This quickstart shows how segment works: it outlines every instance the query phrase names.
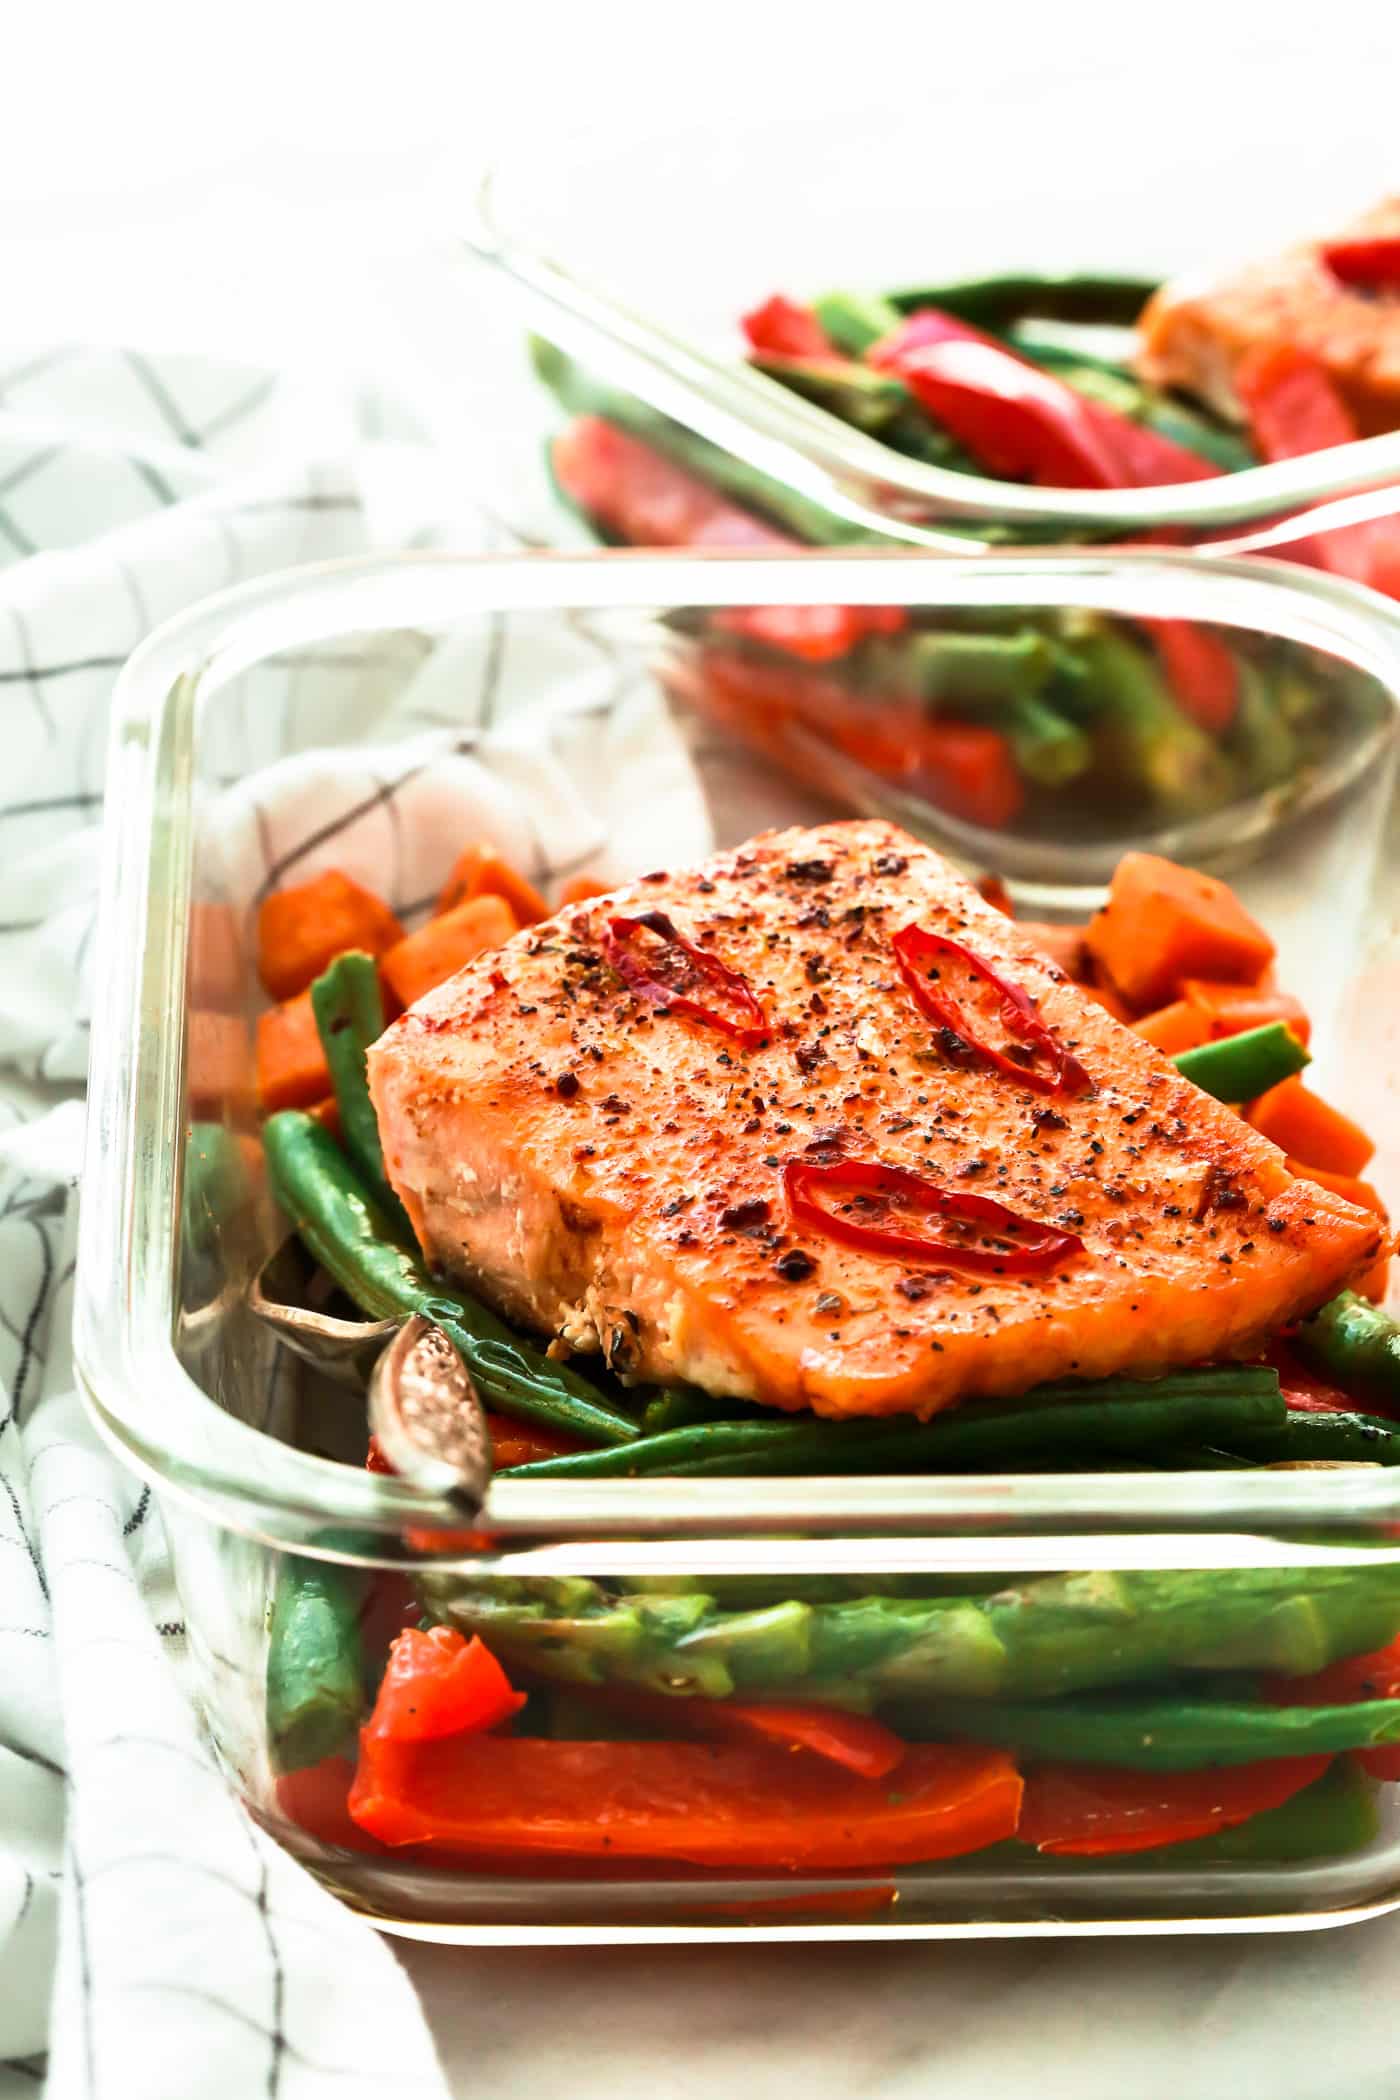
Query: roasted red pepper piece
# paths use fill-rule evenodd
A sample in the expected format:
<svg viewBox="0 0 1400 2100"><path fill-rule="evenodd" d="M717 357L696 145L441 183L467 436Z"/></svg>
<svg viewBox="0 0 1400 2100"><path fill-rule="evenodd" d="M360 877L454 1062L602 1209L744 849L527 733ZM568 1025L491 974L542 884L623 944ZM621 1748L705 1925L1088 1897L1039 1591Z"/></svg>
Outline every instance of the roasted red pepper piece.
<svg viewBox="0 0 1400 2100"><path fill-rule="evenodd" d="M1400 1636L1385 1648L1363 1655L1339 1660L1322 1671L1303 1678L1276 1677L1265 1681L1264 1695L1280 1705L1332 1705L1400 1697ZM1400 1745L1390 1745L1353 1753L1364 1771L1380 1781L1400 1781Z"/></svg>
<svg viewBox="0 0 1400 2100"><path fill-rule="evenodd" d="M840 354L829 339L812 311L778 293L743 316L741 325L752 348L763 354L797 358L806 361L840 360Z"/></svg>
<svg viewBox="0 0 1400 2100"><path fill-rule="evenodd" d="M429 1846L445 1856L684 1861L703 1866L806 1869L861 1868L954 1857L981 1849L1015 1833L1022 1788L1015 1765L1006 1753L971 1747L913 1747L888 1782L861 1778L816 1759L766 1747L664 1742L581 1742L472 1735L410 1745L382 1741L366 1730L349 1807L356 1824L389 1845Z"/></svg>
<svg viewBox="0 0 1400 2100"><path fill-rule="evenodd" d="M1127 482L1119 455L1107 440L1084 399L1067 386L994 345L962 340L945 340L911 351L889 367L903 379L922 407L966 448L988 472L1004 478L1063 488L1115 488Z"/></svg>
<svg viewBox="0 0 1400 2100"><path fill-rule="evenodd" d="M973 948L911 924L894 933L892 945L900 971L920 1011L944 1034L950 1054L960 1056L968 1051L1035 1091L1079 1094L1092 1088L1091 1076L1043 1019L1029 994L1005 978ZM964 1005L942 984L942 972L951 960L991 987L996 997L1001 1025L1024 1049L1046 1059L1051 1069L1045 1071L981 1038Z"/></svg>
<svg viewBox="0 0 1400 2100"><path fill-rule="evenodd" d="M356 1769L348 1758L336 1756L277 1776L275 1788L278 1809L286 1819L322 1842L364 1852L379 1852L381 1846L350 1818L347 1802Z"/></svg>
<svg viewBox="0 0 1400 2100"><path fill-rule="evenodd" d="M1400 291L1400 236L1341 239L1327 244L1321 250L1323 261L1339 281L1350 286L1375 291Z"/></svg>
<svg viewBox="0 0 1400 2100"><path fill-rule="evenodd" d="M906 1743L883 1723L872 1717L811 1703L762 1703L692 1697L681 1698L610 1688L597 1694L600 1709L655 1726L658 1732L679 1737L697 1736L744 1743L760 1742L779 1748L810 1753L868 1779L879 1779L896 1769L906 1755Z"/></svg>
<svg viewBox="0 0 1400 2100"><path fill-rule="evenodd" d="M1151 1773L1112 1767L1048 1764L1037 1767L1027 1778L1018 1838L1045 1853L1060 1856L1099 1856L1136 1852L1197 1838L1240 1824L1260 1812L1275 1808L1322 1776L1330 1761L1325 1754L1263 1761L1240 1766L1171 1773Z"/></svg>
<svg viewBox="0 0 1400 2100"><path fill-rule="evenodd" d="M658 910L631 916L615 916L608 921L603 945L606 958L635 995L648 1003L715 1029L750 1049L766 1044L771 1033L762 1007L745 977L679 933L669 916ZM644 928L688 961L695 975L733 1004L745 1018L741 1021L685 994L655 974L630 945Z"/></svg>
<svg viewBox="0 0 1400 2100"><path fill-rule="evenodd" d="M796 551L801 543L718 495L712 487L634 437L597 416L579 418L555 439L550 456L561 488L606 531L631 545ZM825 662L846 655L864 635L896 631L906 621L902 608L798 607L756 607L717 615L715 622L809 662Z"/></svg>
<svg viewBox="0 0 1400 2100"><path fill-rule="evenodd" d="M926 783L930 799L938 806L969 823L992 831L1009 828L1025 804L1025 791L1010 743L1002 732L993 728L944 718L917 725L911 738L908 771L916 785Z"/></svg>
<svg viewBox="0 0 1400 2100"><path fill-rule="evenodd" d="M491 1729L512 1716L525 1704L525 1696L514 1691L500 1664L478 1637L469 1640L453 1628L436 1626L428 1630L406 1629L394 1639L366 1734L380 1741L402 1744Z"/></svg>
<svg viewBox="0 0 1400 2100"><path fill-rule="evenodd" d="M1271 462L1298 457L1357 441L1361 432L1326 369L1306 352L1285 343L1250 351L1235 368L1232 384L1248 418L1251 435L1262 458ZM1279 550L1392 596L1400 596L1400 518L1381 518L1365 524L1320 533L1290 549Z"/></svg>
<svg viewBox="0 0 1400 2100"><path fill-rule="evenodd" d="M1049 486L1113 488L1162 485L1213 477L1221 470L1185 448L1080 395L1070 384L1045 372L995 338L933 307L916 311L866 354L868 363L901 377L921 404L992 473Z"/></svg>
<svg viewBox="0 0 1400 2100"><path fill-rule="evenodd" d="M1239 694L1239 670L1230 649L1216 634L1184 620L1155 620L1145 622L1168 684L1181 710L1208 734L1221 735L1229 729L1237 710Z"/></svg>
<svg viewBox="0 0 1400 2100"><path fill-rule="evenodd" d="M911 1170L871 1161L841 1160L828 1163L789 1158L783 1172L787 1206L793 1218L842 1243L909 1262L932 1262L984 1273L1016 1275L1045 1272L1085 1245L1076 1234L1051 1227L1014 1212L993 1199L943 1189ZM901 1209L918 1215L940 1217L975 1231L980 1244L905 1230L880 1221ZM846 1204L836 1210L820 1199L824 1196Z"/></svg>

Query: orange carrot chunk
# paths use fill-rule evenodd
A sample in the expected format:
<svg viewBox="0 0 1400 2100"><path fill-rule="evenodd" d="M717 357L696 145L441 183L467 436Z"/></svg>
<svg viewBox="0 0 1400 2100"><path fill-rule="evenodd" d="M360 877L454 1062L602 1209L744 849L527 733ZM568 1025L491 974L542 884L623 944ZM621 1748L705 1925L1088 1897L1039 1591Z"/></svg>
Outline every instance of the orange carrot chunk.
<svg viewBox="0 0 1400 2100"><path fill-rule="evenodd" d="M1296 1076L1285 1080L1246 1106L1246 1121L1309 1170L1320 1169L1329 1174L1358 1177L1374 1153L1375 1145L1357 1123L1313 1093Z"/></svg>
<svg viewBox="0 0 1400 2100"><path fill-rule="evenodd" d="M1191 1000L1182 999L1156 1010L1131 1024L1136 1032L1169 1057L1202 1045L1211 1039L1211 1026L1207 1014Z"/></svg>
<svg viewBox="0 0 1400 2100"><path fill-rule="evenodd" d="M1282 1020L1302 1043L1310 1040L1310 1020L1298 999L1269 985L1243 986L1218 980L1188 979L1182 983L1183 998L1197 1007L1208 1018L1210 1039L1218 1039Z"/></svg>
<svg viewBox="0 0 1400 2100"><path fill-rule="evenodd" d="M188 1114L201 1119L216 1120L251 1117L253 1102L249 1071L248 1029L241 1015L199 1009L190 1013L187 1043Z"/></svg>
<svg viewBox="0 0 1400 2100"><path fill-rule="evenodd" d="M476 896L431 920L417 932L407 936L381 958L381 975L404 1009L451 976L478 955L501 946L519 929L509 904L497 894Z"/></svg>
<svg viewBox="0 0 1400 2100"><path fill-rule="evenodd" d="M269 895L260 909L257 930L258 974L270 998L288 1000L305 990L340 953L358 948L378 957L403 938L402 924L383 902L344 873L332 870L302 884Z"/></svg>
<svg viewBox="0 0 1400 2100"><path fill-rule="evenodd" d="M1090 949L1128 1003L1142 1013L1163 1007L1179 995L1185 979L1200 978L1253 984L1273 960L1274 943L1222 881L1151 854L1129 852L1117 865L1105 908L1091 921L1087 937Z"/></svg>
<svg viewBox="0 0 1400 2100"><path fill-rule="evenodd" d="M519 926L534 924L548 916L548 907L540 893L493 849L469 845L458 857L439 896L435 909L438 916L443 916L474 897L488 894L500 897L511 907Z"/></svg>
<svg viewBox="0 0 1400 2100"><path fill-rule="evenodd" d="M284 1108L312 1108L332 1092L331 1076L321 1047L309 991L265 1011L258 1017L256 1036L256 1066L259 1103L265 1115Z"/></svg>

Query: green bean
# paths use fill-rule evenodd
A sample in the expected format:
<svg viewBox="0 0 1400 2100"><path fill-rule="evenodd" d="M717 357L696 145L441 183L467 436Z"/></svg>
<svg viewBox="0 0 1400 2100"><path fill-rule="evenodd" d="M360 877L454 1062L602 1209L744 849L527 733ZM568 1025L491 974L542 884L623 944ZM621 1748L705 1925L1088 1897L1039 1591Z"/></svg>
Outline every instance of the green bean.
<svg viewBox="0 0 1400 2100"><path fill-rule="evenodd" d="M1135 323L1145 303L1159 287L1156 278L1086 273L1005 273L890 292L889 301L901 314L932 306L984 327L1001 328L1023 315L1080 323L1125 326Z"/></svg>
<svg viewBox="0 0 1400 2100"><path fill-rule="evenodd" d="M1155 1771L1191 1770L1258 1760L1362 1749L1400 1743L1400 1699L1363 1701L1335 1706L1280 1706L1180 1689L1166 1693L1084 1696L1058 1702L984 1700L940 1701L890 1717L901 1730L935 1740L964 1740L1016 1749L1028 1755Z"/></svg>
<svg viewBox="0 0 1400 2100"><path fill-rule="evenodd" d="M636 1595L581 1578L473 1578L451 1571L421 1577L427 1609L468 1634L479 1634L501 1658L555 1680L650 1687L669 1695L799 1697L864 1708L890 1700L1059 1699L1091 1689L1152 1682L1180 1672L1276 1671L1300 1677L1389 1642L1400 1622L1400 1567L1376 1566L1094 1571L1035 1577L1006 1576L989 1595L862 1595L834 1601L775 1595L754 1608L724 1609L711 1594L680 1583ZM944 1709L919 1703L912 1722L937 1739ZM966 1733L977 1736L972 1709Z"/></svg>
<svg viewBox="0 0 1400 2100"><path fill-rule="evenodd" d="M377 967L371 956L359 950L339 955L310 988L313 1013L339 1111L343 1145L351 1161L395 1227L395 1236L412 1245L413 1235L410 1221L389 1181L384 1164L378 1121L368 1087L366 1052L384 1031L385 1020Z"/></svg>
<svg viewBox="0 0 1400 2100"><path fill-rule="evenodd" d="M880 296L844 290L838 290L820 296L811 303L820 326L830 340L849 356L860 358L877 341L897 327L902 317L899 308Z"/></svg>
<svg viewBox="0 0 1400 2100"><path fill-rule="evenodd" d="M1384 1310L1350 1291L1338 1295L1298 1328L1294 1347L1306 1363L1352 1396L1370 1400L1390 1408L1400 1409L1400 1323Z"/></svg>
<svg viewBox="0 0 1400 2100"><path fill-rule="evenodd" d="M965 708L976 702L1016 700L1033 697L1043 689L1055 667L1055 653L1045 637L1029 628L1007 635L951 631L914 633L897 646L899 675L926 703Z"/></svg>
<svg viewBox="0 0 1400 2100"><path fill-rule="evenodd" d="M859 430L879 436L911 407L911 396L901 380L859 364L822 363L787 357L754 356L750 361L753 368Z"/></svg>
<svg viewBox="0 0 1400 2100"><path fill-rule="evenodd" d="M701 1477L991 1468L1026 1457L1130 1455L1229 1435L1231 1426L1246 1422L1265 1427L1281 1422L1284 1410L1277 1375L1265 1366L1245 1366L1186 1373L1153 1382L1119 1379L1078 1386L1064 1384L1036 1389L1017 1402L968 1403L923 1423L898 1420L833 1422L773 1419L703 1422L641 1438L622 1448L544 1460L507 1470L512 1479L629 1477L658 1474Z"/></svg>
<svg viewBox="0 0 1400 2100"><path fill-rule="evenodd" d="M1237 655L1238 691L1236 711L1226 736L1226 748L1239 769L1242 786L1258 793L1294 777L1299 767L1299 739L1279 708L1273 687L1256 665Z"/></svg>
<svg viewBox="0 0 1400 2100"><path fill-rule="evenodd" d="M1172 1060L1182 1075L1206 1093L1223 1102L1237 1104L1253 1100L1277 1084L1304 1069L1311 1060L1308 1050L1283 1022L1274 1022L1181 1053Z"/></svg>
<svg viewBox="0 0 1400 2100"><path fill-rule="evenodd" d="M1045 788L1061 788L1087 771L1092 759L1092 743L1081 728L1067 720L1055 707L1040 698L1024 697L1008 703L998 713L999 724L1009 740L1018 766L1026 778Z"/></svg>
<svg viewBox="0 0 1400 2100"><path fill-rule="evenodd" d="M1328 1462L1400 1466L1400 1423L1358 1411L1289 1411L1281 1425L1238 1428L1215 1440L1214 1449L1232 1461L1255 1466Z"/></svg>
<svg viewBox="0 0 1400 2100"><path fill-rule="evenodd" d="M886 540L884 535L859 527L836 515L629 394L611 389L593 378L554 346L534 338L530 348L537 375L571 413L600 416L636 437L739 504L787 528L800 539L815 546Z"/></svg>
<svg viewBox="0 0 1400 2100"><path fill-rule="evenodd" d="M643 1435L649 1437L703 1423L762 1418L762 1410L736 1399L712 1395L695 1387L664 1387L649 1400L643 1412L641 1428Z"/></svg>
<svg viewBox="0 0 1400 2100"><path fill-rule="evenodd" d="M637 1437L637 1422L608 1404L589 1382L520 1339L488 1309L459 1290L430 1276L416 1255L395 1242L388 1220L330 1134L303 1111L285 1110L269 1118L262 1133L272 1190L310 1253L362 1310L376 1319L421 1312L441 1326L458 1349L485 1401L503 1412L553 1428L594 1445L618 1445Z"/></svg>
<svg viewBox="0 0 1400 2100"><path fill-rule="evenodd" d="M194 1253L206 1255L217 1252L234 1217L251 1198L247 1168L236 1134L221 1123L197 1122L190 1127L185 1147L181 1218L187 1245Z"/></svg>
<svg viewBox="0 0 1400 2100"><path fill-rule="evenodd" d="M1164 813L1199 817L1229 801L1235 790L1234 772L1214 740L1181 712L1152 658L1122 634L1102 627L1092 627L1075 637L1075 651L1091 676L1081 695L1083 710L1107 768L1119 782L1139 786Z"/></svg>
<svg viewBox="0 0 1400 2100"><path fill-rule="evenodd" d="M278 1768L287 1772L312 1764L353 1744L364 1703L364 1663L358 1616L366 1584L364 1574L339 1564L288 1555L279 1566L270 1622L266 1680L267 1727Z"/></svg>

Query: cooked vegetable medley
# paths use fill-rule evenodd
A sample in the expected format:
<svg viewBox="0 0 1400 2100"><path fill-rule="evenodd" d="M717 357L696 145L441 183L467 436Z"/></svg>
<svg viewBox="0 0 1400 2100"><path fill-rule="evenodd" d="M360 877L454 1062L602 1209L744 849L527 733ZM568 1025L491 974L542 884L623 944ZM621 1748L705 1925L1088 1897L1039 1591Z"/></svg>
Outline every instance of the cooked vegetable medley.
<svg viewBox="0 0 1400 2100"><path fill-rule="evenodd" d="M766 377L898 452L947 468L1047 487L1112 489L1180 484L1325 449L1400 423L1400 204L1391 202L1340 238L1313 243L1202 294L1127 278L1002 277L881 294L838 290L801 304L776 294L743 318L748 360ZM1268 791L1303 792L1319 766L1376 716L1362 683L1320 666L1308 676L1247 636L1177 620L1114 628L1089 616L1029 617L1010 629L910 612L840 608L757 609L704 622L672 681L691 701L818 782L823 746L892 787L981 829L1062 827L1066 805L1108 837L1197 818ZM536 344L537 371L574 420L551 444L550 465L559 493L607 543L745 549L841 543L871 536L646 406L597 384L559 350ZM1295 559L1400 596L1400 518L1316 534L1286 551ZM978 538L1006 537L1004 527L977 524Z"/></svg>
<svg viewBox="0 0 1400 2100"><path fill-rule="evenodd" d="M1310 1018L1274 977L1273 940L1223 883L1143 853L1123 859L1103 909L1084 927L1015 921L890 826L857 824L766 837L698 869L609 893L579 881L555 911L492 853L470 846L424 927L407 934L372 894L335 872L268 899L260 923L262 1140L273 1192L347 1312L432 1318L456 1346L487 1407L497 1472L522 1480L1400 1463L1400 1327L1381 1307L1391 1240L1360 1127L1305 1084ZM894 1869L965 1855L1282 1862L1334 1856L1370 1842L1377 1785L1400 1778L1400 1568L1362 1565L990 1576L581 1579L471 1575L428 1563L416 1578L289 1560L271 1613L267 1696L282 1814L328 1844L523 1871L583 1872L608 1862L862 1877L834 1914L870 1916L895 1899ZM654 1264L675 1303L692 1266L726 1317L686 1353L683 1321L663 1340L640 1278ZM569 1228L536 1237L532 1173ZM630 1248L631 1295L608 1254L611 1215ZM490 1172L511 1189L511 1232L497 1236ZM475 1200L455 1213L443 1194L469 1162ZM748 1372L719 1343L752 1319ZM465 1100L470 1131L437 1112ZM1170 1314L1145 1310L1179 1280Z"/></svg>

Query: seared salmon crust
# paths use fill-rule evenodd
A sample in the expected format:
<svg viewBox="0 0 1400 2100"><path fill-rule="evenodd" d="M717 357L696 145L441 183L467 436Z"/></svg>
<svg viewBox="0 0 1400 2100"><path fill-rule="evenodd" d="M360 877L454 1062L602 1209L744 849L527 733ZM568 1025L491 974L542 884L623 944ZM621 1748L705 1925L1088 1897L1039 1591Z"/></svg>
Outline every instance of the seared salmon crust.
<svg viewBox="0 0 1400 2100"><path fill-rule="evenodd" d="M370 1076L388 1168L430 1262L520 1321L640 1382L688 1381L714 1392L827 1415L930 1414L968 1395L1014 1394L1051 1377L1158 1374L1171 1366L1250 1355L1278 1326L1327 1298L1378 1251L1378 1220L1290 1173L1280 1152L1094 1003L938 855L888 824L860 821L763 835L688 872L658 875L558 914L460 971L395 1022L370 1052ZM883 1162L955 1192L977 1193L1083 1242L1045 1273L970 1273L956 1263L841 1243L787 1209L784 1170L788 1162ZM921 1012L895 961L891 937L910 923L959 942L1036 1001L1041 1019L1088 1072L1091 1090L1044 1092L979 1058ZM725 971L743 980L762 1008L769 1040L647 1003L645 986L618 973L617 923L659 913L721 968L688 977L692 1004L723 1012Z"/></svg>

